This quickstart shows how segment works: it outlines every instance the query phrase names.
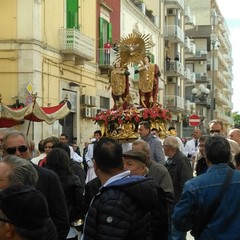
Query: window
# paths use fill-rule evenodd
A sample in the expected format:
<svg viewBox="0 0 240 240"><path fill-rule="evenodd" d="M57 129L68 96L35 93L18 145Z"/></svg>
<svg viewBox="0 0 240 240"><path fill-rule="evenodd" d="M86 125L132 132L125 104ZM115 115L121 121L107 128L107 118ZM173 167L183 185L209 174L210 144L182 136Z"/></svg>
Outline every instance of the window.
<svg viewBox="0 0 240 240"><path fill-rule="evenodd" d="M99 31L100 29L99 36L100 36L99 43L99 48L103 48L104 44L108 41L106 40L110 40L110 43L112 43L112 24L108 22L104 19L100 17L99 26Z"/></svg>
<svg viewBox="0 0 240 240"><path fill-rule="evenodd" d="M110 99L109 98L100 96L100 108L103 109L109 109L110 107Z"/></svg>

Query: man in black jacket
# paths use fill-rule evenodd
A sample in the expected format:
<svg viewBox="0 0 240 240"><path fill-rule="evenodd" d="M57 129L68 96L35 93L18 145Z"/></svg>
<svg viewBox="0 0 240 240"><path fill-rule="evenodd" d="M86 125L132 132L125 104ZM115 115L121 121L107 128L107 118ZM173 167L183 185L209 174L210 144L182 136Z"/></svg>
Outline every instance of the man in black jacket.
<svg viewBox="0 0 240 240"><path fill-rule="evenodd" d="M38 166L33 164L38 173L38 179L36 189L43 193L48 203L50 215L56 227L58 234L58 240L65 240L69 230L69 224L66 204L64 200L64 195L63 190L58 177L54 172ZM25 137L21 132L14 131L6 134L3 139L3 150L4 156L9 155L15 155L24 159L29 160L30 155L27 141Z"/></svg>
<svg viewBox="0 0 240 240"><path fill-rule="evenodd" d="M150 212L156 205L158 200L157 195L157 190L152 179L147 178L140 176L134 176L130 177L130 171L124 171L123 164L122 149L120 144L115 140L108 138L101 138L95 145L93 154L94 164L94 169L101 183L101 187L99 192L93 199L89 208L84 227L83 236L83 240L98 239L103 239L107 240L118 239L131 239L146 240L150 233Z"/></svg>

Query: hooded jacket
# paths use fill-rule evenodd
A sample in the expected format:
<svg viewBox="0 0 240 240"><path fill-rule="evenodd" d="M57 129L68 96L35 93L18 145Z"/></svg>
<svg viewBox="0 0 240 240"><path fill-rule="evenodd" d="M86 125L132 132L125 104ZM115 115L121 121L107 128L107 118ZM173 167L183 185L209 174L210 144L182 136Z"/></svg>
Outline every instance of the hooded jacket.
<svg viewBox="0 0 240 240"><path fill-rule="evenodd" d="M150 211L156 206L158 199L156 186L152 179L139 176L133 176L120 179L113 182L108 185L101 188L99 193L94 198L87 214L84 231L84 240L88 240L92 239L97 240L125 240L145 240L150 238Z"/></svg>

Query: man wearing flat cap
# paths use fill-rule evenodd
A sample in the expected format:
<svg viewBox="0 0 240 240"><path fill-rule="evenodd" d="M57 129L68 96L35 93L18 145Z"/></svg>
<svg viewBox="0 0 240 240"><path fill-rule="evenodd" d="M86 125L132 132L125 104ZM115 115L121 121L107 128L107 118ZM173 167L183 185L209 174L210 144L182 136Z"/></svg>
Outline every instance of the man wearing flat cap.
<svg viewBox="0 0 240 240"><path fill-rule="evenodd" d="M164 191L160 186L155 183L158 194L158 203L156 207L151 211L151 240L159 240L157 239L167 240L168 238L168 206L166 197ZM149 170L147 166L148 166L148 156L146 152L138 150L131 150L129 151L128 151L123 154L124 160L124 167L125 169L130 171L132 176L133 175L139 175L143 176L148 177L148 174Z"/></svg>

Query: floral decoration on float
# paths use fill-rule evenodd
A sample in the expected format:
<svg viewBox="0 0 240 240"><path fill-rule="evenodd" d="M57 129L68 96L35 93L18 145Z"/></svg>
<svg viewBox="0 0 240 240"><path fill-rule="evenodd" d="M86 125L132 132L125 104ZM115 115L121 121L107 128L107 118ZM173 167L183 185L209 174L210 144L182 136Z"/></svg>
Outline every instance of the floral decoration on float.
<svg viewBox="0 0 240 240"><path fill-rule="evenodd" d="M138 132L138 124L142 121L149 121L151 124L151 128L156 128L161 131L167 134L166 128L165 126L167 122L170 122L172 117L170 113L167 109L163 109L162 105L158 104L150 108L133 107L133 106L129 107L125 109L119 108L115 110L111 109L104 111L99 112L93 119L101 128L102 135L120 140L124 140L128 141L137 139L139 137Z"/></svg>

